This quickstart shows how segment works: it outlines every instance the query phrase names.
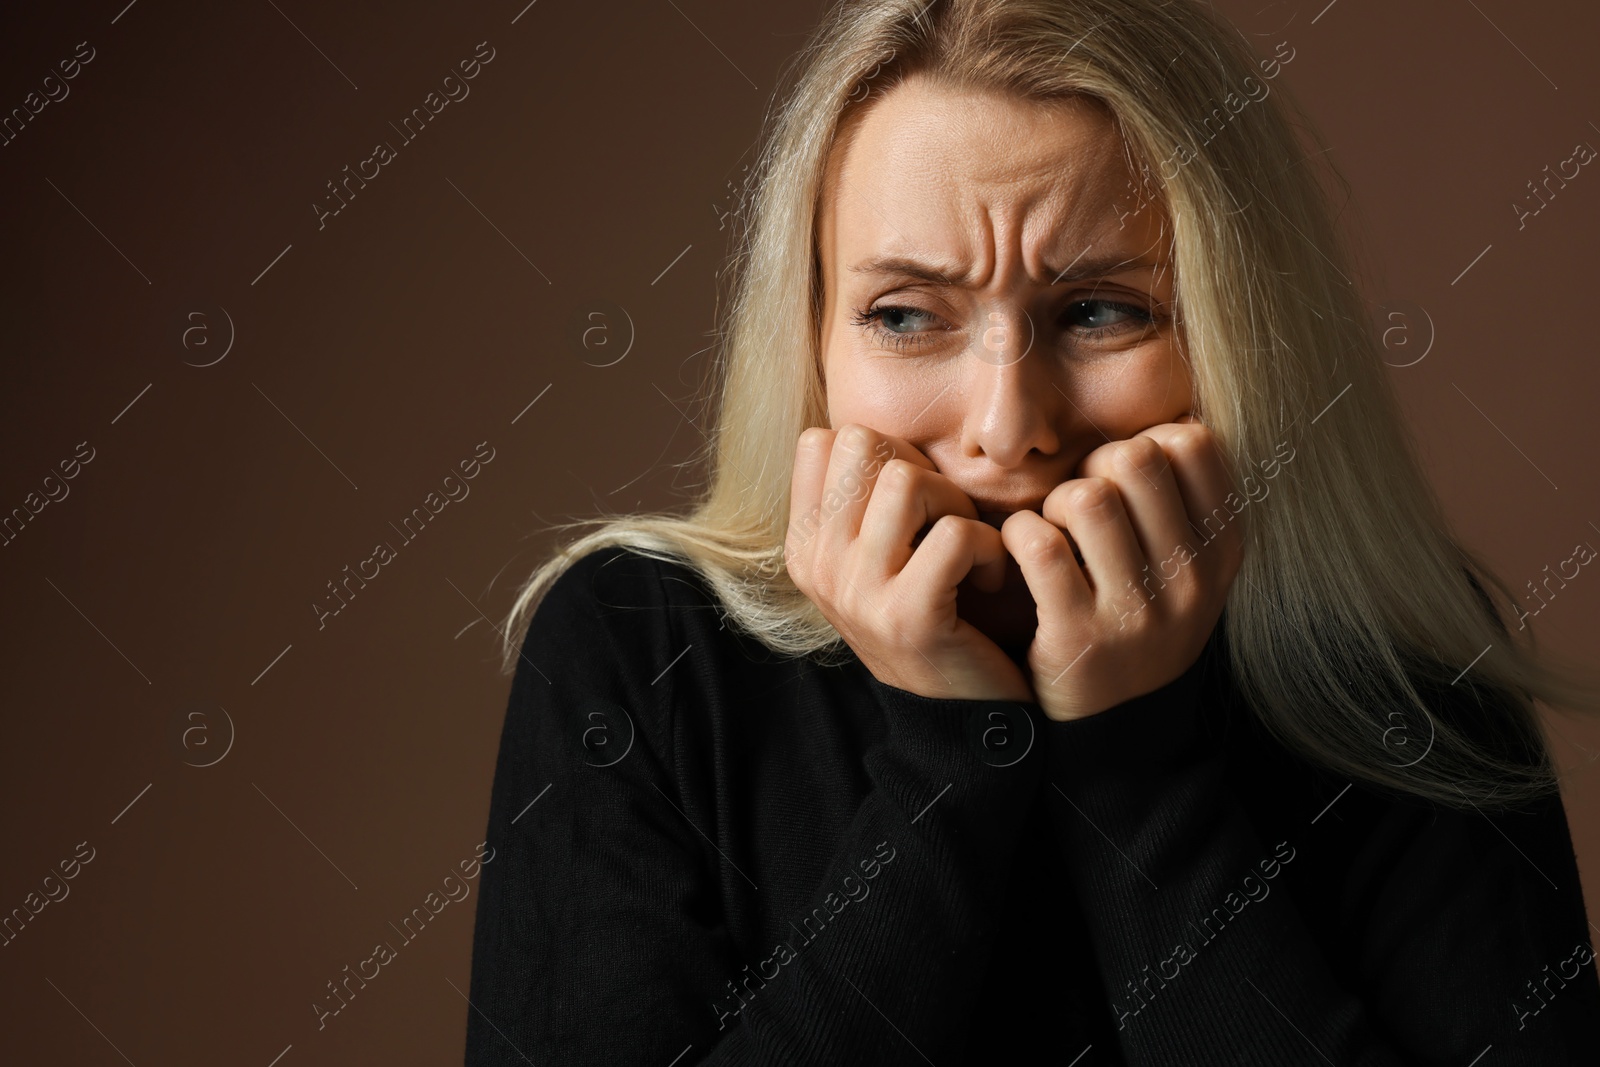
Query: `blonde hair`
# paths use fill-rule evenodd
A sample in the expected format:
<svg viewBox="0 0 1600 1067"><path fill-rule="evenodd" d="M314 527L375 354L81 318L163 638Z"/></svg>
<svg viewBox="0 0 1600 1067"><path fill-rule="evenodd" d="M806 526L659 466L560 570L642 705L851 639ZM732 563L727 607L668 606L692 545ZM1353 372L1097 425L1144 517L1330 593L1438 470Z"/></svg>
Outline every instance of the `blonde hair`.
<svg viewBox="0 0 1600 1067"><path fill-rule="evenodd" d="M850 650L819 610L788 579L783 560L795 442L805 427L829 424L818 360L822 283L814 232L834 148L881 89L917 72L951 85L1045 99L1091 97L1112 114L1133 174L1142 175L1172 225L1176 307L1200 412L1248 492L1257 466L1289 444L1289 476L1274 480L1270 502L1249 510L1246 554L1223 615L1229 662L1246 705L1280 743L1339 774L1444 804L1509 806L1547 796L1560 787L1532 701L1586 713L1600 712L1600 685L1576 664L1537 655L1531 631L1510 633L1500 620L1516 603L1507 586L1451 538L1443 511L1422 471L1332 216L1324 181L1344 183L1324 154L1303 152L1293 127L1318 141L1314 125L1281 91L1257 96L1269 68L1218 15L1190 0L847 0L832 8L797 59L797 76L768 122L737 216L730 303L726 306L705 452L708 485L688 514L607 515L555 527L597 527L560 548L521 588L502 632L505 671L514 669L523 633L546 589L577 558L612 545L696 568L715 592L725 616L774 652L834 662Z"/></svg>

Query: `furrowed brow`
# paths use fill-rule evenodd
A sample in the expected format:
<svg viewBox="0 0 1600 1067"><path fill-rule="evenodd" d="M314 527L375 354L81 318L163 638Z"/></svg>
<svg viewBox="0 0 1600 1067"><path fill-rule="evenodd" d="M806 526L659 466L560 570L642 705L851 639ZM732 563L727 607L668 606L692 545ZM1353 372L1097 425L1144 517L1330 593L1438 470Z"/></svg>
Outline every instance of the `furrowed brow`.
<svg viewBox="0 0 1600 1067"><path fill-rule="evenodd" d="M849 268L852 273L909 278L949 287L959 287L966 283L968 277L953 268L924 262L905 256L880 256ZM1033 279L1041 285L1059 285L1091 278L1100 278L1155 265L1155 261L1143 255L1128 256L1110 255L1087 257L1081 255L1063 268L1044 265L1050 280Z"/></svg>

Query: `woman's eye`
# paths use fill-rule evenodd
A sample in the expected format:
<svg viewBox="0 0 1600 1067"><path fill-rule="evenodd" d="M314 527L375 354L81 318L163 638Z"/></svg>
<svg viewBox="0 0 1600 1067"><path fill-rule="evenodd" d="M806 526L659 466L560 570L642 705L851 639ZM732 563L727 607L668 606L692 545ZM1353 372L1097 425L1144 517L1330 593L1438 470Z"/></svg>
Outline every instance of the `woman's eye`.
<svg viewBox="0 0 1600 1067"><path fill-rule="evenodd" d="M938 319L933 314L914 307L884 305L872 308L856 310L852 322L865 330L876 340L891 347L902 349L925 339L918 334L933 329L943 329L933 324Z"/></svg>
<svg viewBox="0 0 1600 1067"><path fill-rule="evenodd" d="M1089 299L1071 302L1063 313L1069 327L1076 325L1080 335L1095 337L1122 331L1130 325L1140 329L1154 321L1149 311L1134 305L1102 299Z"/></svg>
<svg viewBox="0 0 1600 1067"><path fill-rule="evenodd" d="M892 332L904 332L901 328L918 321L919 317L923 319L932 318L927 313L914 308L894 307L885 307L878 310L879 321Z"/></svg>
<svg viewBox="0 0 1600 1067"><path fill-rule="evenodd" d="M1140 333L1155 321L1153 313L1137 305L1104 299L1084 299L1070 302L1062 312L1061 330L1079 339L1101 340L1117 335ZM882 305L872 308L855 310L852 322L866 331L876 343L902 350L932 341L934 333L947 331L938 316L919 308L909 306Z"/></svg>

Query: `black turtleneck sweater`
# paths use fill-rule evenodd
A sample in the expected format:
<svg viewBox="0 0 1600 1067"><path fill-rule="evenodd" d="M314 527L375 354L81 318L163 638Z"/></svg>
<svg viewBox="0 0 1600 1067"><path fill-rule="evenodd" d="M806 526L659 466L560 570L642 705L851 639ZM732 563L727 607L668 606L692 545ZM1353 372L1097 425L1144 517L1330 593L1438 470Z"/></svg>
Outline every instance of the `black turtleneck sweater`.
<svg viewBox="0 0 1600 1067"><path fill-rule="evenodd" d="M879 682L857 658L838 668L776 655L723 621L711 590L693 569L613 547L582 557L550 588L522 643L494 775L487 831L497 861L484 867L476 913L465 1063L674 1067L701 1064L1263 1065L1600 1065L1600 991L1565 810L1556 796L1523 814L1459 810L1380 793L1297 759L1238 707L1218 629L1197 663L1175 682L1089 718L1055 723L1035 703L927 698Z"/></svg>

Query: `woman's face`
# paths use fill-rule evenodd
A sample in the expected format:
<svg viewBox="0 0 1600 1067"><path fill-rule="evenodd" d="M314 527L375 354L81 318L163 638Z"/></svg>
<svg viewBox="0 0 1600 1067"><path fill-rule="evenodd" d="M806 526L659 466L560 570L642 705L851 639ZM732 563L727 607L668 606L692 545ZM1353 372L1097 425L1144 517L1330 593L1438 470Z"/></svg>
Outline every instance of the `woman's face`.
<svg viewBox="0 0 1600 1067"><path fill-rule="evenodd" d="M955 90L914 75L871 104L844 152L830 161L837 170L821 205L818 239L825 289L821 341L830 426L860 423L913 444L974 501L982 517L997 526L1012 511L1038 508L1093 449L1190 412L1191 382L1169 311L1172 294L1169 236L1159 206L1137 197L1110 116L1084 100L1046 103L1011 96Z"/></svg>

